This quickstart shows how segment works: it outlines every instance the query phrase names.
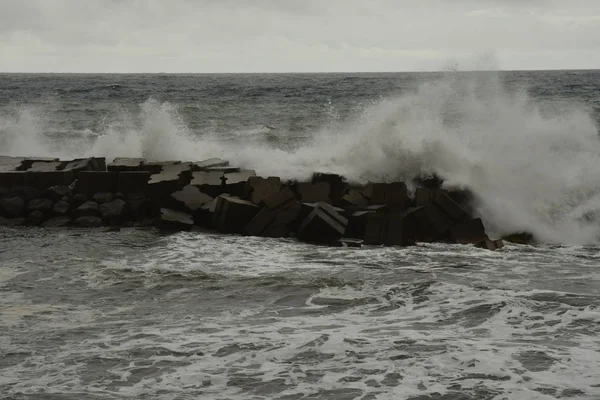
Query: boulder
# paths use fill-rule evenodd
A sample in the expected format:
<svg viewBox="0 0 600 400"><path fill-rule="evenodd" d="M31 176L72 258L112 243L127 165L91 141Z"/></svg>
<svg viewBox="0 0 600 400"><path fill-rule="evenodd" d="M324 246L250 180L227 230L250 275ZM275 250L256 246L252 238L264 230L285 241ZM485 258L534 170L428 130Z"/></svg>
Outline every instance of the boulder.
<svg viewBox="0 0 600 400"><path fill-rule="evenodd" d="M41 197L41 192L37 189L32 187L26 186L21 186L19 187L14 187L8 192L9 196L16 196L22 198L26 203L33 199Z"/></svg>
<svg viewBox="0 0 600 400"><path fill-rule="evenodd" d="M37 226L41 224L44 220L45 219L44 214L41 210L36 210L29 213L23 222L23 226Z"/></svg>
<svg viewBox="0 0 600 400"><path fill-rule="evenodd" d="M142 165L146 161L142 158L128 158L118 157L120 158L115 158L112 162L107 165L107 170L116 172L135 171L139 171Z"/></svg>
<svg viewBox="0 0 600 400"><path fill-rule="evenodd" d="M76 218L73 223L73 226L80 228L94 228L102 226L103 222L101 218L96 216L83 216Z"/></svg>
<svg viewBox="0 0 600 400"><path fill-rule="evenodd" d="M4 198L0 198L0 215L9 218L14 218L22 216L25 208L25 202L21 197L13 196L15 197Z"/></svg>
<svg viewBox="0 0 600 400"><path fill-rule="evenodd" d="M68 214L70 210L70 205L67 201L60 200L54 204L53 211L54 214L59 216L63 216Z"/></svg>
<svg viewBox="0 0 600 400"><path fill-rule="evenodd" d="M97 171L82 171L77 174L76 191L84 194L90 198L96 193L114 193L117 189L119 180L119 176L117 172Z"/></svg>
<svg viewBox="0 0 600 400"><path fill-rule="evenodd" d="M100 217L100 212L99 207L97 202L91 201L87 201L72 211L73 218L78 219L81 217Z"/></svg>
<svg viewBox="0 0 600 400"><path fill-rule="evenodd" d="M53 200L42 198L38 199L34 199L28 202L27 207L27 211L30 212L38 210L42 212L47 215L52 211L54 204Z"/></svg>
<svg viewBox="0 0 600 400"><path fill-rule="evenodd" d="M407 185L403 182L395 182L393 183L379 183L373 184L371 204L384 205L388 205L393 212L402 212L411 207L412 202L408 195Z"/></svg>
<svg viewBox="0 0 600 400"><path fill-rule="evenodd" d="M25 220L26 219L21 217L19 218L5 218L1 216L0 217L0 226L9 227L11 227L22 226Z"/></svg>
<svg viewBox="0 0 600 400"><path fill-rule="evenodd" d="M159 217L157 220L157 227L162 230L173 231L190 230L194 223L192 215L182 212L164 208L161 208Z"/></svg>
<svg viewBox="0 0 600 400"><path fill-rule="evenodd" d="M155 217L157 213L152 203L149 199L143 198L134 198L129 201L129 206L132 218L138 221L151 220Z"/></svg>
<svg viewBox="0 0 600 400"><path fill-rule="evenodd" d="M390 246L394 245L401 246L405 246L414 244L413 240L405 235L403 228L404 222L404 216L401 214L386 214L370 213L367 217L367 221L365 230L364 243L373 245L377 244L381 244Z"/></svg>
<svg viewBox="0 0 600 400"><path fill-rule="evenodd" d="M60 200L64 197L68 197L71 195L71 191L68 186L62 185L58 186L53 186L49 188L45 191L43 196L50 199L55 202Z"/></svg>
<svg viewBox="0 0 600 400"><path fill-rule="evenodd" d="M92 196L93 200L99 204L102 204L107 203L112 201L114 197L113 193L107 192L99 192L101 193L96 193Z"/></svg>
<svg viewBox="0 0 600 400"><path fill-rule="evenodd" d="M204 171L209 168L229 167L229 161L223 160L219 158L212 158L206 160L195 162L192 165L193 170L196 171Z"/></svg>
<svg viewBox="0 0 600 400"><path fill-rule="evenodd" d="M82 193L78 193L74 195L72 199L72 204L74 208L76 208L88 201L88 197L84 194Z"/></svg>
<svg viewBox="0 0 600 400"><path fill-rule="evenodd" d="M213 200L213 197L201 192L196 186L191 185L187 185L181 190L176 192L171 195L173 199L178 206L177 209L181 211L185 211L194 214L203 206Z"/></svg>
<svg viewBox="0 0 600 400"><path fill-rule="evenodd" d="M260 209L256 205L251 202L226 195L222 195L217 198L213 218L213 225L219 232L226 233L234 233L243 234L247 225L258 213Z"/></svg>
<svg viewBox="0 0 600 400"><path fill-rule="evenodd" d="M124 171L118 173L118 180L117 191L129 196L134 195L147 197L149 192L148 187L148 183L150 179L150 173L147 171Z"/></svg>
<svg viewBox="0 0 600 400"><path fill-rule="evenodd" d="M224 172L192 172L192 179L190 184L198 188L201 192L206 194L214 198L222 194L224 189Z"/></svg>
<svg viewBox="0 0 600 400"><path fill-rule="evenodd" d="M330 184L327 182L299 182L294 185L294 189L297 194L298 199L303 203L317 203L322 202L331 204L330 193Z"/></svg>
<svg viewBox="0 0 600 400"><path fill-rule="evenodd" d="M246 187L248 179L256 175L254 170L239 170L241 171L230 173L224 173L224 192L237 197L244 197Z"/></svg>
<svg viewBox="0 0 600 400"><path fill-rule="evenodd" d="M449 231L449 240L451 243L464 244L476 244L489 239L487 235L482 221L480 218L476 218L464 223L458 224L451 227Z"/></svg>
<svg viewBox="0 0 600 400"><path fill-rule="evenodd" d="M256 204L260 204L264 199L279 191L281 188L281 181L279 177L270 177L266 178L255 176L249 176L245 184L244 193L244 198Z"/></svg>
<svg viewBox="0 0 600 400"><path fill-rule="evenodd" d="M69 217L62 216L58 216L50 219L44 222L41 226L45 228L59 228L66 227L70 225L71 221Z"/></svg>
<svg viewBox="0 0 600 400"><path fill-rule="evenodd" d="M123 223L127 221L129 217L129 209L127 204L124 200L116 199L109 202L104 203L99 206L99 210L101 214L104 221L110 225L118 225Z"/></svg>
<svg viewBox="0 0 600 400"><path fill-rule="evenodd" d="M344 235L348 220L339 213L330 205L321 201L302 223L298 230L297 236L300 240L311 243L331 244L338 240Z"/></svg>

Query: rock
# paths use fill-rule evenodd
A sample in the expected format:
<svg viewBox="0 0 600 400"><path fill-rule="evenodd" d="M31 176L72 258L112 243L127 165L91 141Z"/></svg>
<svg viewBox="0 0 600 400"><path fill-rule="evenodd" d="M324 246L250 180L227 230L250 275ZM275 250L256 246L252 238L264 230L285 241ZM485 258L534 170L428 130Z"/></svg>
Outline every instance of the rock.
<svg viewBox="0 0 600 400"><path fill-rule="evenodd" d="M57 228L66 227L70 225L71 221L69 217L61 216L57 216L59 217L54 217L48 220L41 225L42 227L47 228Z"/></svg>
<svg viewBox="0 0 600 400"><path fill-rule="evenodd" d="M300 240L311 243L331 244L338 240L344 235L348 220L339 213L329 204L321 202L315 208L307 218L302 222L297 235Z"/></svg>
<svg viewBox="0 0 600 400"><path fill-rule="evenodd" d="M408 195L407 187L404 182L395 182L393 183L381 183L373 184L373 189L371 200L371 204L383 205L387 205L395 212L402 212L411 207L412 202Z"/></svg>
<svg viewBox="0 0 600 400"><path fill-rule="evenodd" d="M160 211L160 215L157 221L157 225L159 229L171 231L172 230L176 231L187 230L191 229L193 225L193 218L190 214L169 209L162 208Z"/></svg>
<svg viewBox="0 0 600 400"><path fill-rule="evenodd" d="M213 218L213 225L219 232L226 233L233 233L244 234L246 225L259 213L259 208L251 202L237 198L225 195L217 197Z"/></svg>
<svg viewBox="0 0 600 400"><path fill-rule="evenodd" d="M44 214L48 214L52 211L54 204L52 200L48 199L40 198L42 199L34 199L30 201L27 205L27 209L29 212L38 210L43 212Z"/></svg>
<svg viewBox="0 0 600 400"><path fill-rule="evenodd" d="M53 211L53 213L59 216L62 216L67 215L70 209L70 205L67 201L60 200L54 204Z"/></svg>
<svg viewBox="0 0 600 400"><path fill-rule="evenodd" d="M346 193L347 185L346 181L344 177L340 175L329 173L322 173L318 172L313 174L312 179L313 184L320 182L324 182L328 183L330 188L329 197L331 204L337 205L345 194Z"/></svg>
<svg viewBox="0 0 600 400"><path fill-rule="evenodd" d="M101 192L99 193L95 193L93 196L93 200L99 204L102 204L107 203L112 201L114 197L112 193L105 192Z"/></svg>
<svg viewBox="0 0 600 400"><path fill-rule="evenodd" d="M125 201L120 199L116 199L109 202L100 205L99 210L101 214L104 221L111 225L118 225L123 223L127 221L129 217L129 210Z"/></svg>
<svg viewBox="0 0 600 400"><path fill-rule="evenodd" d="M84 194L90 198L96 193L100 192L105 193L111 193L117 190L119 176L116 172L98 171L83 171L78 173L76 185L76 191Z"/></svg>
<svg viewBox="0 0 600 400"><path fill-rule="evenodd" d="M364 243L373 245L377 244L381 244L390 246L394 245L401 246L406 246L414 244L413 240L405 235L403 228L404 222L404 216L401 214L386 214L370 213L367 217L367 222L365 230Z"/></svg>
<svg viewBox="0 0 600 400"><path fill-rule="evenodd" d="M150 173L147 171L123 171L118 174L118 182L117 191L118 191L126 195L148 196L149 192L148 185L150 178Z"/></svg>
<svg viewBox="0 0 600 400"><path fill-rule="evenodd" d="M152 203L149 199L142 198L138 199L129 200L129 207L133 218L138 221L148 220L152 220L156 216L157 212L154 207Z"/></svg>
<svg viewBox="0 0 600 400"><path fill-rule="evenodd" d="M489 239L487 235L482 221L480 218L476 218L464 223L455 225L449 229L449 240L451 243L464 244L475 244Z"/></svg>
<svg viewBox="0 0 600 400"><path fill-rule="evenodd" d="M245 193L247 182L249 178L255 176L255 171L251 170L240 170L239 172L225 173L224 178L224 192L237 197L243 197Z"/></svg>
<svg viewBox="0 0 600 400"><path fill-rule="evenodd" d="M23 222L23 226L37 226L41 224L44 220L44 214L43 212L39 210L35 210L28 214L24 221Z"/></svg>
<svg viewBox="0 0 600 400"><path fill-rule="evenodd" d="M504 247L504 243L501 239L497 240L491 240L487 239L480 242L475 245L476 247L488 250L494 251L500 249Z"/></svg>
<svg viewBox="0 0 600 400"><path fill-rule="evenodd" d="M112 162L107 165L107 170L116 172L133 171L139 171L142 165L146 161L142 158L126 158L121 157L115 158Z"/></svg>
<svg viewBox="0 0 600 400"><path fill-rule="evenodd" d="M301 204L298 202L290 188L285 188L279 192L273 194L264 200L265 207L246 225L245 230L246 234L253 236L276 237L288 236L290 230L289 225L296 220L301 210Z"/></svg>
<svg viewBox="0 0 600 400"><path fill-rule="evenodd" d="M73 207L77 208L78 207L88 201L88 199L86 195L82 193L79 193L74 195L72 201Z"/></svg>
<svg viewBox="0 0 600 400"><path fill-rule="evenodd" d="M78 219L82 217L100 217L100 212L99 207L97 203L93 201L87 201L81 205L74 210L72 214L74 219Z"/></svg>
<svg viewBox="0 0 600 400"><path fill-rule="evenodd" d="M330 194L330 184L327 182L318 182L314 183L310 182L299 182L294 185L294 189L299 199L303 203L317 203L322 202L327 203L331 203Z"/></svg>
<svg viewBox="0 0 600 400"><path fill-rule="evenodd" d="M245 184L244 193L244 198L258 205L266 198L277 192L281 189L281 181L279 177L270 177L266 178L255 176L250 176Z"/></svg>
<svg viewBox="0 0 600 400"><path fill-rule="evenodd" d="M192 172L192 179L190 184L198 188L201 192L206 194L214 198L222 194L224 189L224 172Z"/></svg>
<svg viewBox="0 0 600 400"><path fill-rule="evenodd" d="M428 242L445 240L449 229L453 224L438 208L432 205L427 205L407 210L404 214L403 225L404 235L407 240L412 240L416 242Z"/></svg>
<svg viewBox="0 0 600 400"><path fill-rule="evenodd" d="M5 218L0 216L0 226L9 227L11 227L22 226L25 220L25 218Z"/></svg>
<svg viewBox="0 0 600 400"><path fill-rule="evenodd" d="M10 196L16 197L20 197L22 199L27 203L33 199L40 197L41 193L38 189L32 187L26 186L22 186L18 187L13 187L9 192Z"/></svg>
<svg viewBox="0 0 600 400"><path fill-rule="evenodd" d="M228 167L230 163L228 162L230 161L223 160L219 158L212 158L210 159L193 163L192 166L194 171L201 171L205 170L209 168Z"/></svg>
<svg viewBox="0 0 600 400"><path fill-rule="evenodd" d="M179 207L175 207L179 210L192 213L193 214L197 212L203 206L213 200L213 197L201 192L198 188L192 185L187 185L181 190L176 192L171 195L177 204L178 203Z"/></svg>
<svg viewBox="0 0 600 400"><path fill-rule="evenodd" d="M23 214L25 206L25 201L21 198L16 196L14 197L4 198L0 198L0 214L5 217L12 218L20 217Z"/></svg>
<svg viewBox="0 0 600 400"><path fill-rule="evenodd" d="M103 222L101 218L94 216L83 216L76 218L73 223L73 226L80 228L94 228L102 226Z"/></svg>
<svg viewBox="0 0 600 400"><path fill-rule="evenodd" d="M503 240L511 243L520 244L531 244L534 240L534 238L532 234L528 232L522 232L520 233L515 233L508 235L507 235L502 238Z"/></svg>
<svg viewBox="0 0 600 400"><path fill-rule="evenodd" d="M53 186L47 189L44 193L44 197L51 199L51 200L56 202L60 200L64 197L68 197L72 194L68 186L63 185L61 186Z"/></svg>
<svg viewBox="0 0 600 400"><path fill-rule="evenodd" d="M456 223L462 223L467 222L470 218L469 214L461 207L448 196L448 194L442 191L435 192L434 205L440 209L446 216Z"/></svg>

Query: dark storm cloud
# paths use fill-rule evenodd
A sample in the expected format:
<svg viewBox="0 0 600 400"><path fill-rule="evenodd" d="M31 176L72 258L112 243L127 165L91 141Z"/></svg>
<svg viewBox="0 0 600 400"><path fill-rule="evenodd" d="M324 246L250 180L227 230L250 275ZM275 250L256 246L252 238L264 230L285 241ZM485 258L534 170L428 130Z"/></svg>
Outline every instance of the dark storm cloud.
<svg viewBox="0 0 600 400"><path fill-rule="evenodd" d="M1 0L0 5L0 71L199 72L270 71L352 71L423 70L438 69L449 63L458 63L465 68L498 67L508 69L555 68L587 68L600 66L600 1L510 0L321 0L288 1L276 0Z"/></svg>

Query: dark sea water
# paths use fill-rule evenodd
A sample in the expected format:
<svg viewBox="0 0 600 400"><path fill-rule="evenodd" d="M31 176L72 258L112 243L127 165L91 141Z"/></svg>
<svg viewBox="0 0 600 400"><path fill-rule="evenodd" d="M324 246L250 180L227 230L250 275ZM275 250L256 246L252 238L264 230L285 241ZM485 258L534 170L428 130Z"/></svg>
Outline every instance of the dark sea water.
<svg viewBox="0 0 600 400"><path fill-rule="evenodd" d="M494 253L467 246L421 244L415 247L346 249L309 246L290 239L264 239L195 232L167 235L151 230L126 229L109 233L93 230L0 229L0 399L407 399L416 400L511 399L600 399L600 141L600 72L592 71L419 74L194 75L0 75L0 155L79 156L143 156L153 160L222 158L264 174L303 179L313 171L342 172L351 181L406 179L420 172L437 172L449 187L469 187L476 195L477 211L493 236L524 229L534 232L544 244L534 246L512 245Z"/></svg>

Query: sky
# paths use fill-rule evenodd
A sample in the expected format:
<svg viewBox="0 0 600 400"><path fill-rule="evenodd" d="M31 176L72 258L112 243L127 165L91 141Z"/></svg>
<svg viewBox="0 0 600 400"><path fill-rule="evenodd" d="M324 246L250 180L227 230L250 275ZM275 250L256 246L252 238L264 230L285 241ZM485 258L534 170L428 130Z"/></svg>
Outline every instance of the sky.
<svg viewBox="0 0 600 400"><path fill-rule="evenodd" d="M237 72L361 72L496 69L600 69L600 0L170 0L0 0L0 72L155 72L178 73Z"/></svg>

